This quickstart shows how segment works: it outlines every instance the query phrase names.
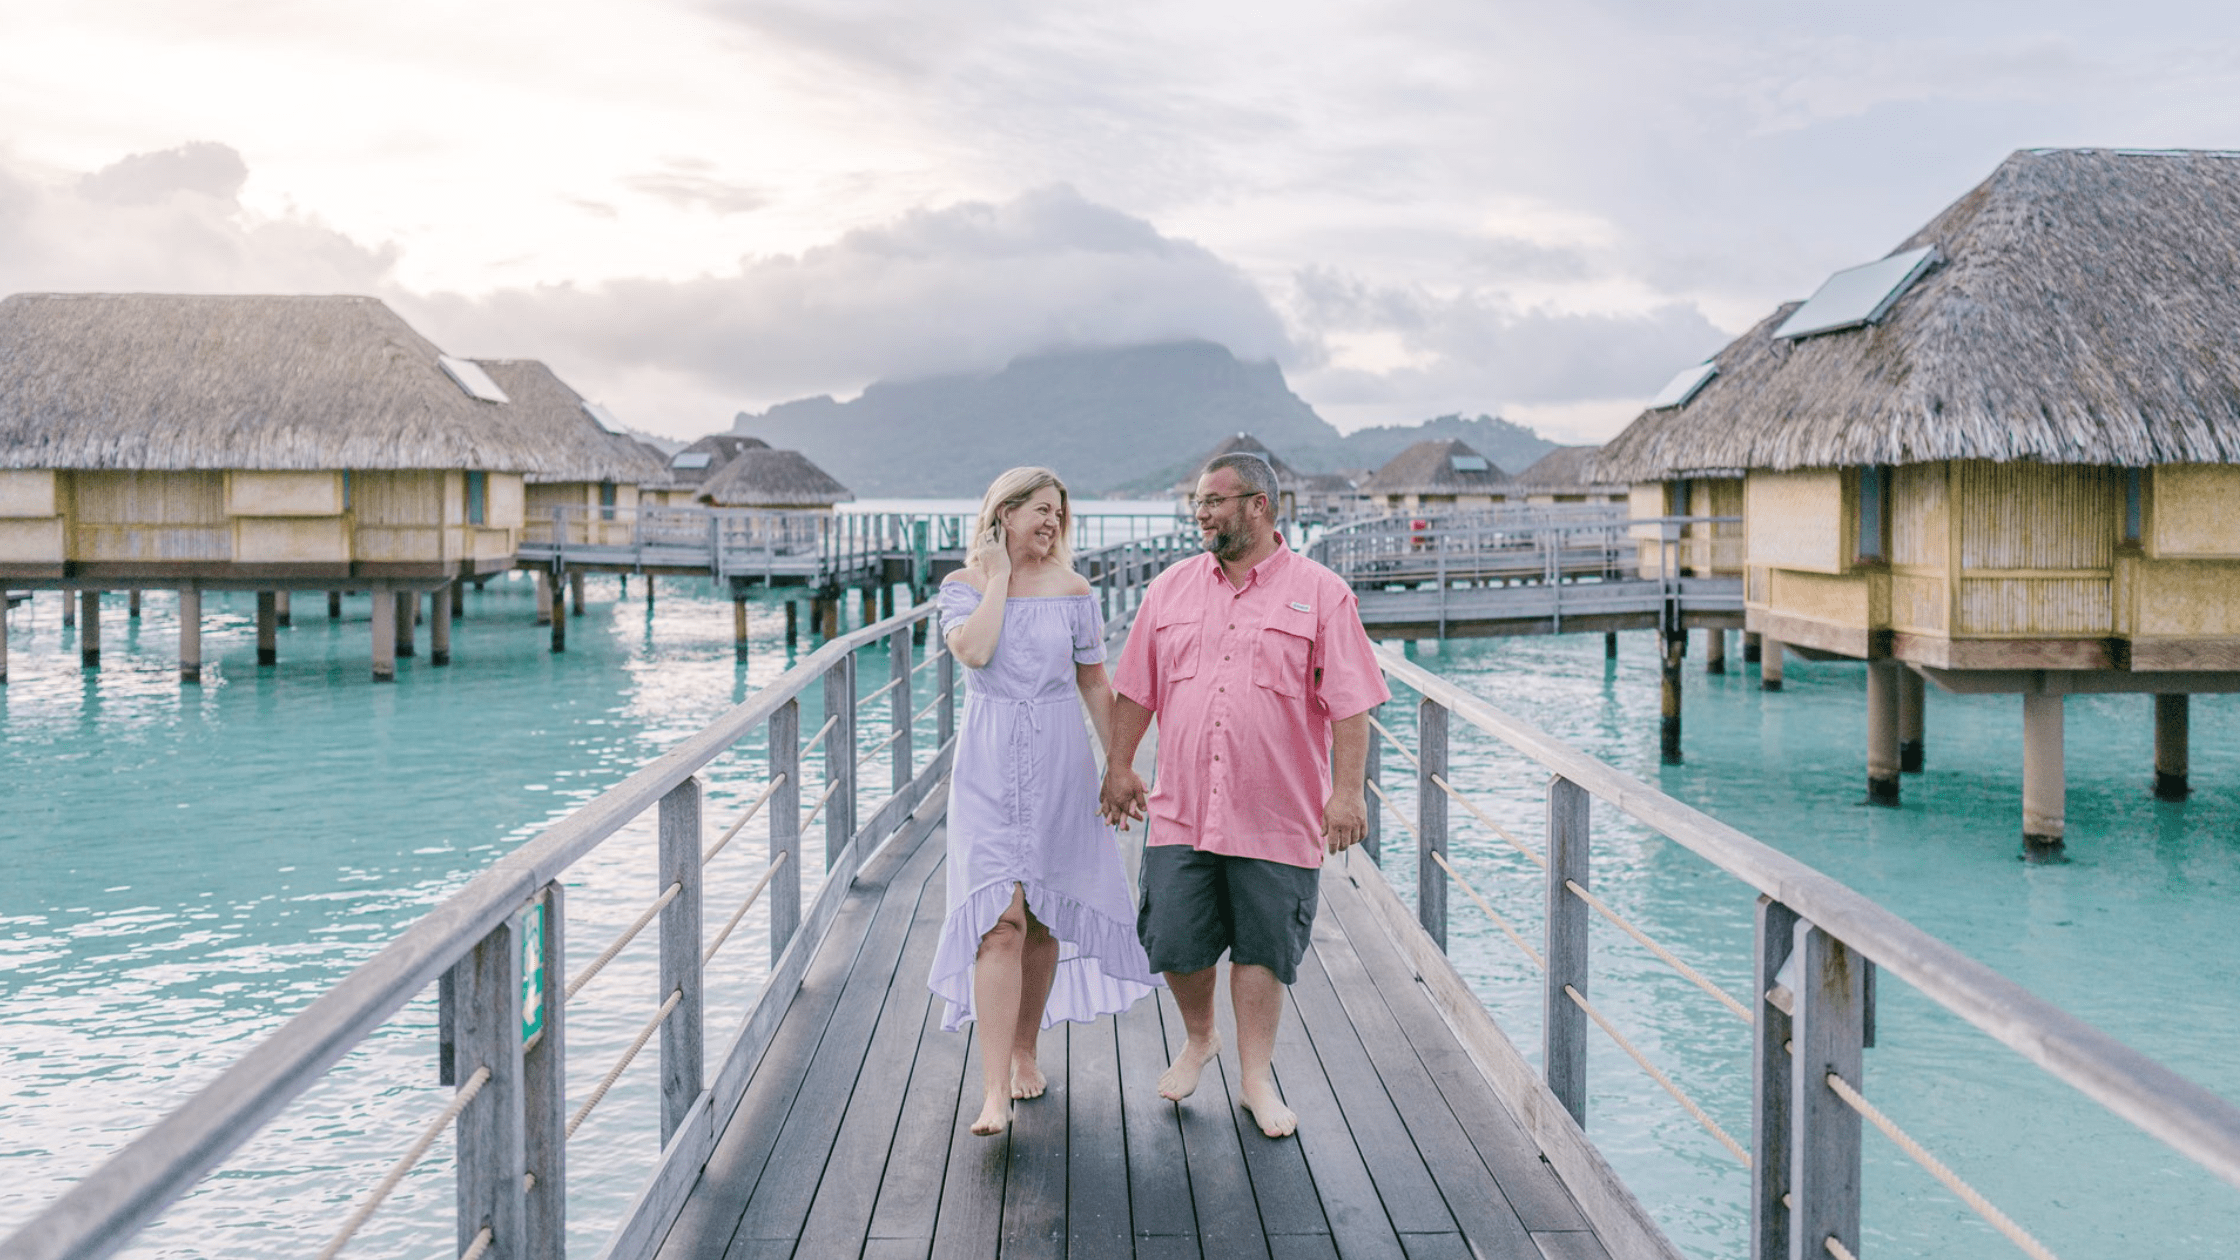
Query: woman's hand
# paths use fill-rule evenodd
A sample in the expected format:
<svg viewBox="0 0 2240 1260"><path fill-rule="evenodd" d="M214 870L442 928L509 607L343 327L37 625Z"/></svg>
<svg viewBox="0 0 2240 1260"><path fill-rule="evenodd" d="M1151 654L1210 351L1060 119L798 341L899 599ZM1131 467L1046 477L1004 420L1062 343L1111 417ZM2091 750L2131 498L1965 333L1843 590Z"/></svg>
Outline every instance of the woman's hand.
<svg viewBox="0 0 2240 1260"><path fill-rule="evenodd" d="M974 559L975 567L988 578L992 591L996 582L1008 582L1012 568L1012 562L1002 524L998 522L976 540Z"/></svg>

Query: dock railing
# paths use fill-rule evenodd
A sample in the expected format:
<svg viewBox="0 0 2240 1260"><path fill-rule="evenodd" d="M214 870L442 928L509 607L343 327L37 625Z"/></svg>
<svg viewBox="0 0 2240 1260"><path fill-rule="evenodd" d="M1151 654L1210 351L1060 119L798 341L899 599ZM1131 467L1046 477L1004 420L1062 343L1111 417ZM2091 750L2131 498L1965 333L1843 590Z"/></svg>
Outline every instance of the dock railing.
<svg viewBox="0 0 2240 1260"><path fill-rule="evenodd" d="M1369 857L1379 858L1387 817L1412 838L1418 859L1414 924L1390 924L1401 943L1446 950L1450 890L1460 890L1542 975L1542 1069L1538 1076L1502 1039L1480 1064L1512 1100L1552 1097L1562 1115L1520 1115L1574 1191L1593 1194L1601 1159L1585 1141L1589 1024L1606 1034L1749 1172L1748 1226L1753 1260L1860 1254L1862 1134L1870 1123L2021 1250L2042 1260L2054 1254L1886 1117L1864 1092L1863 1050L1875 1044L1875 976L1886 971L2112 1113L2229 1183L2240 1187L2240 1108L2049 1003L1833 878L1627 775L1381 646L1376 651L1387 679L1418 696L1413 749L1378 720L1371 737ZM1750 987L1728 994L1593 893L1591 848L1597 803L1678 843L1758 893ZM1751 1027L1751 1122L1746 1134L1728 1134L1590 1000L1589 930L1598 917L1623 932L1706 993L1713 1018L1737 1018ZM1461 727L1489 736L1549 775L1540 847L1506 827L1450 781L1450 750ZM1448 855L1457 814L1528 859L1541 873L1544 929L1537 947L1460 876ZM1450 967L1418 966L1448 1013L1484 1018ZM1414 780L1415 809L1404 813L1386 786L1388 769ZM1625 1214L1626 1204L1583 1204L1606 1220Z"/></svg>
<svg viewBox="0 0 2240 1260"><path fill-rule="evenodd" d="M654 1173L602 1253L616 1258L650 1255L698 1174L858 867L933 795L948 771L955 722L956 666L937 635L913 664L913 631L935 613L925 604L831 641L713 723L493 863L0 1244L0 1260L89 1260L114 1253L429 986L439 988L439 1082L454 1087L386 1176L366 1190L319 1256L335 1257L447 1128L456 1130L457 1254L477 1260L564 1256L568 1139L645 1047L657 1040L660 1152ZM566 976L564 874L648 811L657 813L657 896L580 974ZM605 966L649 927L657 940L659 989L635 1038L585 1099L566 1098L567 1007ZM727 1051L711 1058L703 1025L706 967L761 897L767 897L771 969ZM768 836L760 879L712 937L703 929L702 875L741 836L758 815ZM702 769L764 732L765 778L751 805L729 822L704 818ZM826 873L813 905L803 911L802 838L821 820ZM885 645L889 679L859 695L858 654ZM821 691L823 723L804 740L802 697ZM931 755L919 759L919 726L932 725Z"/></svg>

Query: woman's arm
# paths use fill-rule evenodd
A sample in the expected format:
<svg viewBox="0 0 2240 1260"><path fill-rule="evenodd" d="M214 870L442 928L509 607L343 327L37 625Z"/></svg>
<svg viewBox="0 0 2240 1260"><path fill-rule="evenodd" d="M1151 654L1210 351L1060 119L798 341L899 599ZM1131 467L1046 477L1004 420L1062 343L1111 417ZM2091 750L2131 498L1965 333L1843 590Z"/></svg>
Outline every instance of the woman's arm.
<svg viewBox="0 0 2240 1260"><path fill-rule="evenodd" d="M1114 692L1105 665L1100 662L1091 664L1076 664L1077 685L1100 747L1109 756L1114 740L1113 720Z"/></svg>
<svg viewBox="0 0 2240 1260"><path fill-rule="evenodd" d="M972 570L985 581L980 604L964 622L946 633L945 641L959 662L972 669L984 668L990 661L1000 641L1011 573L1008 551L998 533L980 538L971 560Z"/></svg>

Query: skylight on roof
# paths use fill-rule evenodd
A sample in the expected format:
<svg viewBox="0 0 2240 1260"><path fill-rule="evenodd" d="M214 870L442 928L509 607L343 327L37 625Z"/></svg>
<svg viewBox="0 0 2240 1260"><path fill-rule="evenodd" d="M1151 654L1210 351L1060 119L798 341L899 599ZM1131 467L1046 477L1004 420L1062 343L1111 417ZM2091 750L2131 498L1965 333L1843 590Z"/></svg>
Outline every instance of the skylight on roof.
<svg viewBox="0 0 2240 1260"><path fill-rule="evenodd" d="M680 452L673 457L671 463L673 468L688 470L706 469L713 459L709 452Z"/></svg>
<svg viewBox="0 0 2240 1260"><path fill-rule="evenodd" d="M511 400L480 365L468 360L447 356L439 356L439 364L461 389L478 400L495 403L507 403Z"/></svg>
<svg viewBox="0 0 2240 1260"><path fill-rule="evenodd" d="M1932 245L1835 273L1775 331L1775 337L1792 339L1871 324L1878 321L1910 286L1941 257Z"/></svg>
<svg viewBox="0 0 2240 1260"><path fill-rule="evenodd" d="M1459 454L1450 456L1450 464L1453 470L1459 472L1485 472L1489 470L1489 462L1484 456Z"/></svg>
<svg viewBox="0 0 2240 1260"><path fill-rule="evenodd" d="M1683 407L1718 373L1716 363L1706 362L1682 370L1673 377L1647 405L1651 410Z"/></svg>
<svg viewBox="0 0 2240 1260"><path fill-rule="evenodd" d="M584 402L583 409L587 415L605 431L611 434L625 434L625 428L621 421L601 403Z"/></svg>

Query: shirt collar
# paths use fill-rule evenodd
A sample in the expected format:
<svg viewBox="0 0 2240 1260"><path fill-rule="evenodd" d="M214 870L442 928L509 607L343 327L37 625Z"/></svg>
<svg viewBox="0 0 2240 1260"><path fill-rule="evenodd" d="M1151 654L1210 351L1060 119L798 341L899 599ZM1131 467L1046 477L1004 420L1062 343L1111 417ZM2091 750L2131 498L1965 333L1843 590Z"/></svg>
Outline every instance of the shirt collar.
<svg viewBox="0 0 2240 1260"><path fill-rule="evenodd" d="M1284 536L1279 532L1275 535L1277 546L1273 552L1249 571L1246 583L1241 587L1233 587L1218 559L1207 553L1208 558L1213 560L1211 574L1221 586L1234 592L1249 590L1276 578L1288 564L1292 553Z"/></svg>

